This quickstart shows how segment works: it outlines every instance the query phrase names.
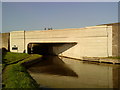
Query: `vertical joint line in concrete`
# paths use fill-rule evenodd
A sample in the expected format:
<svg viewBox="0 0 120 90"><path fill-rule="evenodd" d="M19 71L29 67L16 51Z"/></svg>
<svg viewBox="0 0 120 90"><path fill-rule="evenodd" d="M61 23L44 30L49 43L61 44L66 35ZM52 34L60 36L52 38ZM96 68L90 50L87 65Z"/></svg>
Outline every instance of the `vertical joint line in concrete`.
<svg viewBox="0 0 120 90"><path fill-rule="evenodd" d="M107 36L107 56L109 57L108 45L108 26L106 26L106 30Z"/></svg>
<svg viewBox="0 0 120 90"><path fill-rule="evenodd" d="M8 39L8 51L10 51L10 34L9 32Z"/></svg>
<svg viewBox="0 0 120 90"><path fill-rule="evenodd" d="M26 52L25 49L25 29L24 32L24 54Z"/></svg>

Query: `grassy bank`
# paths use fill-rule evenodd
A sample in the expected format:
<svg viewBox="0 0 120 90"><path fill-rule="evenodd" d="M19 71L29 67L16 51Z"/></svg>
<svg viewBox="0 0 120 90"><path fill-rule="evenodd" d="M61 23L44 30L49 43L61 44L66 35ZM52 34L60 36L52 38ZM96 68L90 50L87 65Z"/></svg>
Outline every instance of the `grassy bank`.
<svg viewBox="0 0 120 90"><path fill-rule="evenodd" d="M5 64L10 64L21 61L22 60L29 57L31 55L24 53L15 53L11 52L7 52L3 54L2 63Z"/></svg>
<svg viewBox="0 0 120 90"><path fill-rule="evenodd" d="M3 84L4 87L2 88L38 88L39 85L36 82L29 74L24 66L25 65L31 64L36 60L37 62L37 59L43 57L40 55L35 54L31 55L23 53L15 53L9 52L5 52L4 51L2 60L3 64L3 74L2 72L3 77L2 75L3 81L2 80Z"/></svg>
<svg viewBox="0 0 120 90"><path fill-rule="evenodd" d="M38 88L38 83L37 85L36 81L34 81L27 71L26 68L25 69L22 65L18 64L14 64L6 66L5 70L3 74L3 84L5 85L4 88Z"/></svg>

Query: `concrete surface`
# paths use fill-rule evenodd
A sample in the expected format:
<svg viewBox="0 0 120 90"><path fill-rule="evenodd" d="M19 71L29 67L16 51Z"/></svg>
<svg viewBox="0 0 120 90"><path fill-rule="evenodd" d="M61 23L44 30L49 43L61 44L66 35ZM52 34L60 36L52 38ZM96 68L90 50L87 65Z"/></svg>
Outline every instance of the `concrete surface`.
<svg viewBox="0 0 120 90"><path fill-rule="evenodd" d="M53 47L52 45L52 49L54 53L54 54L64 56L76 58L89 57L105 57L119 55L119 52L116 50L119 50L120 51L118 47L119 47L119 44L114 42L119 38L119 37L116 31L116 28L112 25L100 25L98 26L94 26L82 28L68 29L47 30L26 31L14 31L10 32L10 51L15 52L19 52L23 53L25 51L27 54L28 50L28 44L33 43L31 44L40 43L38 44L46 43L50 43L48 44L54 43ZM18 50L12 50L12 46L13 48L14 46L18 47ZM55 45L56 43L61 44L59 45ZM115 33L115 37L114 35Z"/></svg>
<svg viewBox="0 0 120 90"><path fill-rule="evenodd" d="M0 44L1 49L2 47L8 49L6 50L11 50L9 49L10 45L10 40L9 42L10 36L9 37L10 33L0 33L1 41L0 39L1 46Z"/></svg>

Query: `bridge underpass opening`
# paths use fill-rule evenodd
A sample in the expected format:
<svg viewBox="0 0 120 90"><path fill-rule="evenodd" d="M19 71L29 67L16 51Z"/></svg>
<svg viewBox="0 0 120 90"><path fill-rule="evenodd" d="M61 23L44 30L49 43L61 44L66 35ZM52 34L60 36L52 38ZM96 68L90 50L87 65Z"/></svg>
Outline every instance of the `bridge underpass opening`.
<svg viewBox="0 0 120 90"><path fill-rule="evenodd" d="M70 42L68 43L29 43L27 49L28 47L27 51L28 49L28 54L35 54L48 55L57 55L69 49L77 44L76 42Z"/></svg>

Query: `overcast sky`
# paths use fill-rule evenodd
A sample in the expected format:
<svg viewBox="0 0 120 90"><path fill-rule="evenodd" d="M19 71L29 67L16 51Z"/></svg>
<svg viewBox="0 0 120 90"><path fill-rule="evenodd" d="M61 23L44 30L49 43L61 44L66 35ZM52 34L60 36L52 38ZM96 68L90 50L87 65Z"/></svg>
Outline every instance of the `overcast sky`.
<svg viewBox="0 0 120 90"><path fill-rule="evenodd" d="M2 20L3 18L2 24L3 28L2 32L9 32L15 30L42 30L46 27L47 28L51 27L54 29L73 28L79 28L87 26L97 25L101 24L118 22L118 2L2 2ZM3 0L6 1L8 0ZM11 0L13 1L15 0Z"/></svg>

